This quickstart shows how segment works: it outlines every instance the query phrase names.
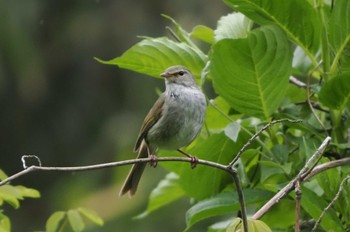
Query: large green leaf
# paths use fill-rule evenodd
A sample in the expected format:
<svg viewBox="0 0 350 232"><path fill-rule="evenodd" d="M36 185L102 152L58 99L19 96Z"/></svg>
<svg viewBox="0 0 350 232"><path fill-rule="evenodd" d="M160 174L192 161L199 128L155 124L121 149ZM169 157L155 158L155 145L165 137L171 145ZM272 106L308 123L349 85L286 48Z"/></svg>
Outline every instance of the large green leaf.
<svg viewBox="0 0 350 232"><path fill-rule="evenodd" d="M321 103L328 107L332 109L342 109L346 107L350 108L350 72L347 72L333 78L329 81L325 83L320 92L319 96Z"/></svg>
<svg viewBox="0 0 350 232"><path fill-rule="evenodd" d="M329 23L329 41L334 51L336 59L335 58L334 62L338 62L343 52L346 47L350 46L350 0L337 0L334 7ZM333 63L332 67L336 67L336 63ZM349 56L349 54L346 55Z"/></svg>
<svg viewBox="0 0 350 232"><path fill-rule="evenodd" d="M277 27L272 25L265 26L253 31L244 39L225 39L220 41L214 45L210 70L214 85L215 91L227 100L233 108L240 112L245 114L269 119L270 115L277 109L285 94L288 86L288 81L291 70L292 54L290 45L284 32Z"/></svg>
<svg viewBox="0 0 350 232"><path fill-rule="evenodd" d="M240 205L237 193L234 189L233 191L220 193L214 197L201 201L196 204L189 209L186 214L186 220L188 229L194 224L200 221L210 217L231 213L240 209ZM244 189L245 205L250 205L265 201L269 199L273 195L272 192L256 189Z"/></svg>
<svg viewBox="0 0 350 232"><path fill-rule="evenodd" d="M146 38L130 48L119 57L108 61L97 60L103 64L116 65L122 68L145 74L152 76L157 77L168 67L174 65L183 65L190 69L196 77L200 77L203 68L206 60L206 55L201 50L194 48L183 42L176 42L164 37L159 38Z"/></svg>
<svg viewBox="0 0 350 232"><path fill-rule="evenodd" d="M227 4L234 9L244 14L260 25L275 23L286 32L288 36L306 52L314 64L317 63L315 59L314 54L320 49L321 27L320 19L315 9L310 5L308 1L302 0L228 0L224 0L226 4Z"/></svg>

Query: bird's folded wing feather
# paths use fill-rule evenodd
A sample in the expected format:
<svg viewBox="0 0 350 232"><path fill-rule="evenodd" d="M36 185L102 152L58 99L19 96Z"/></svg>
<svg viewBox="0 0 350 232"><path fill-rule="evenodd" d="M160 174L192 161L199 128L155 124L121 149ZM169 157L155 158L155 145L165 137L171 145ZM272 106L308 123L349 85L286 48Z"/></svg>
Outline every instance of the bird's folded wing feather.
<svg viewBox="0 0 350 232"><path fill-rule="evenodd" d="M137 151L139 148L142 142L142 140L146 138L148 132L158 121L161 118L163 110L163 106L165 101L165 95L163 92L150 110L145 118L139 133L138 138L135 145L134 150L135 151Z"/></svg>

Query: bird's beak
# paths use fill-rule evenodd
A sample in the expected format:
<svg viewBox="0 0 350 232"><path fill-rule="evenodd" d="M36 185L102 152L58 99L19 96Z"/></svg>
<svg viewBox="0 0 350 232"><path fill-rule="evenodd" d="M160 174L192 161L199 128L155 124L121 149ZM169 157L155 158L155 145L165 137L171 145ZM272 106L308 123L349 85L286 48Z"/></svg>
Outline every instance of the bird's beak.
<svg viewBox="0 0 350 232"><path fill-rule="evenodd" d="M163 74L162 72L160 76L166 78L172 77L173 75L167 72L164 72Z"/></svg>

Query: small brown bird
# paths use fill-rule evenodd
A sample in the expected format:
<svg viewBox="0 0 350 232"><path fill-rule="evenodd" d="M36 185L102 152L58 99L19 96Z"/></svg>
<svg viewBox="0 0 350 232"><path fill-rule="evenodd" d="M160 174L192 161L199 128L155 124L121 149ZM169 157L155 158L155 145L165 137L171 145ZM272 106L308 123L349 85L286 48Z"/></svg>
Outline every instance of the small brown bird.
<svg viewBox="0 0 350 232"><path fill-rule="evenodd" d="M188 145L198 136L202 127L204 121L206 108L206 101L205 96L200 89L190 71L186 68L182 66L172 66L167 69L160 76L165 78L166 89L160 96L151 109L145 118L140 130L135 146L134 151L139 153L137 158L155 157L155 152L158 148L170 150L175 150ZM128 192L131 195L135 194L141 177L147 163L134 164L121 190L120 196Z"/></svg>

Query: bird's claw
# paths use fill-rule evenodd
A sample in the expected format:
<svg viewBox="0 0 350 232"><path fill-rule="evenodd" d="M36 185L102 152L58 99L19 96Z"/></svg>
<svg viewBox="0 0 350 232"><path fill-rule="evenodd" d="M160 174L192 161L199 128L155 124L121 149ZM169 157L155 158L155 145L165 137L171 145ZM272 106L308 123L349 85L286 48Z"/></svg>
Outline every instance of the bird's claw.
<svg viewBox="0 0 350 232"><path fill-rule="evenodd" d="M151 167L155 168L157 166L158 162L157 157L154 155L150 155L149 158L150 158L150 162L149 163Z"/></svg>
<svg viewBox="0 0 350 232"><path fill-rule="evenodd" d="M192 170L193 169L197 166L198 162L198 158L195 156L190 156L191 162L190 160L191 166Z"/></svg>

